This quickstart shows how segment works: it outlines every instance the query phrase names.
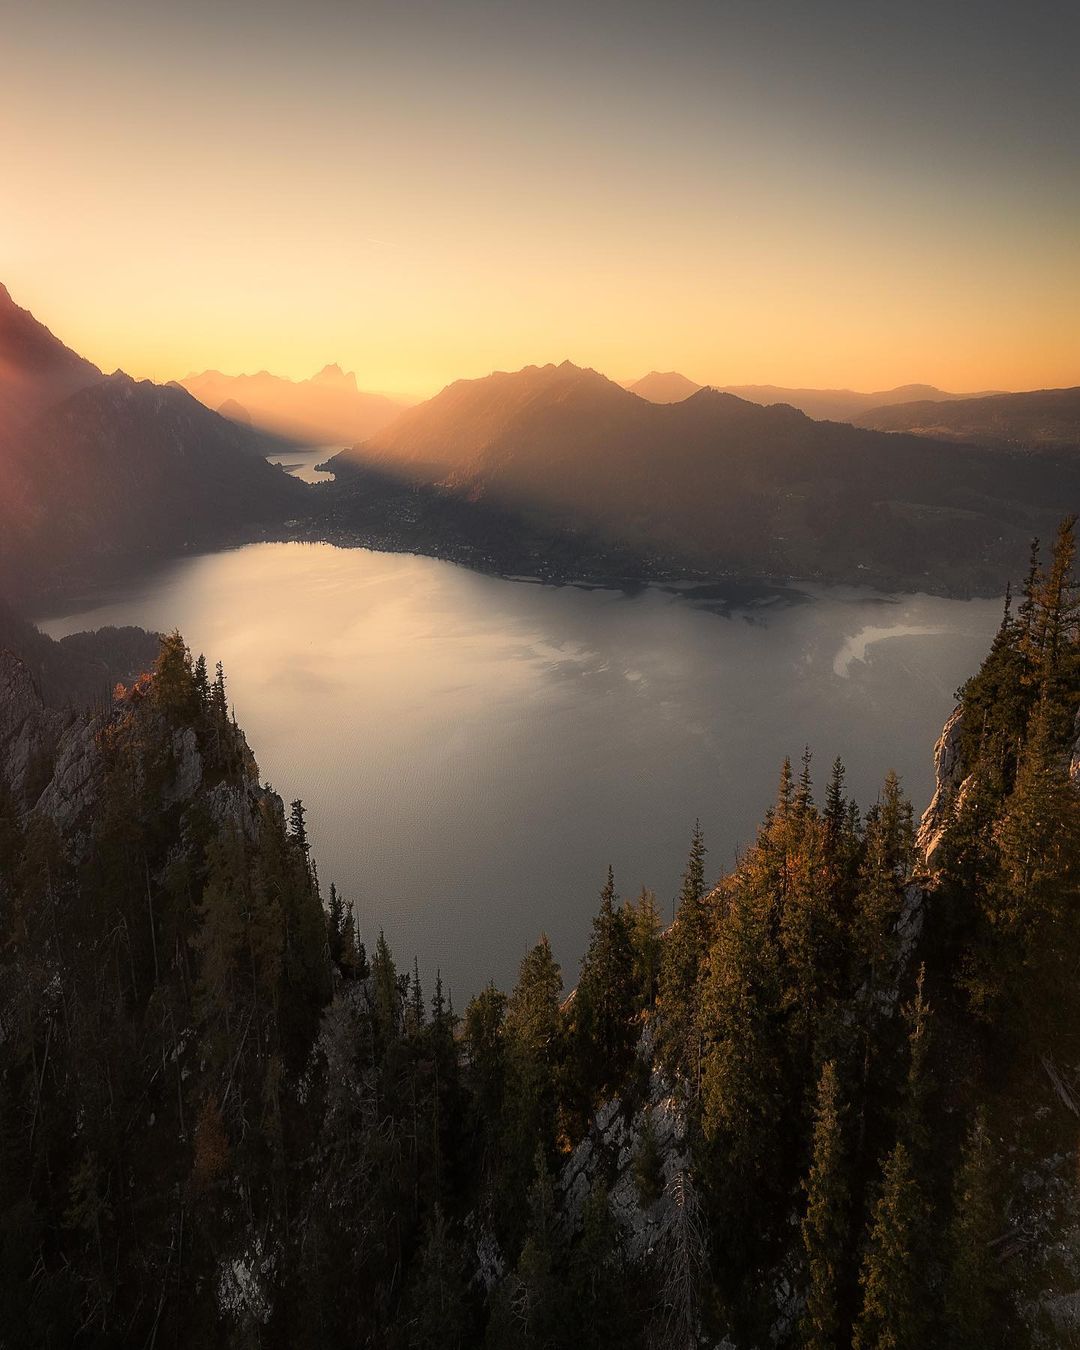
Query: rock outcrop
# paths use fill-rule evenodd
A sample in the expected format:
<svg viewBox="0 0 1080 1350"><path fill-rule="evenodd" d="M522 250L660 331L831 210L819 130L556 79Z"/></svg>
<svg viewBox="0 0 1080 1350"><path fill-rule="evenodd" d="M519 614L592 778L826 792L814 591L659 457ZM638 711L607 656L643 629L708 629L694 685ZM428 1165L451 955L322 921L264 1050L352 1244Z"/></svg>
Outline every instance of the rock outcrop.
<svg viewBox="0 0 1080 1350"><path fill-rule="evenodd" d="M961 742L963 727L963 707L958 705L947 720L934 749L935 769L935 789L932 799L921 820L917 836L917 844L927 869L932 872L934 861L965 779L964 767L961 761Z"/></svg>
<svg viewBox="0 0 1080 1350"><path fill-rule="evenodd" d="M67 718L58 711L46 708L36 684L27 666L11 652L0 649L0 782L12 792L20 806L32 805L52 773L52 765Z"/></svg>

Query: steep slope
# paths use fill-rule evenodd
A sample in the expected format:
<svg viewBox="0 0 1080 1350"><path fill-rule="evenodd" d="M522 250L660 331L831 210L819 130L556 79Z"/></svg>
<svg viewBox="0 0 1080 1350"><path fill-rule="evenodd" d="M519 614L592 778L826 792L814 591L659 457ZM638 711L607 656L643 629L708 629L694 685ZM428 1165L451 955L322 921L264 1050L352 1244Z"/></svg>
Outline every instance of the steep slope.
<svg viewBox="0 0 1080 1350"><path fill-rule="evenodd" d="M83 389L39 417L11 440L0 454L7 489L0 501L0 577L10 595L51 579L209 541L236 525L278 519L303 508L306 487L260 458L252 432L212 413L182 389L137 382L119 373Z"/></svg>
<svg viewBox="0 0 1080 1350"><path fill-rule="evenodd" d="M991 395L952 400L946 403L921 400L870 408L855 418L860 425L885 431L900 431L943 439L1003 447L1043 451L1074 451L1080 448L1080 391L1079 387Z"/></svg>
<svg viewBox="0 0 1080 1350"><path fill-rule="evenodd" d="M650 401L658 403L672 403L682 401L703 387L678 372L652 372L625 387L631 392Z"/></svg>
<svg viewBox="0 0 1080 1350"><path fill-rule="evenodd" d="M0 283L0 439L28 423L44 409L103 377L98 368L66 347L28 311L16 305L4 285Z"/></svg>
<svg viewBox="0 0 1080 1350"><path fill-rule="evenodd" d="M404 404L379 394L366 393L358 389L355 375L332 363L308 380L294 381L263 371L253 375L228 376L214 370L189 375L179 382L206 406L230 416L236 415L230 408L240 407L252 425L305 444L345 444L363 439L384 427L400 413Z"/></svg>
<svg viewBox="0 0 1080 1350"><path fill-rule="evenodd" d="M1080 502L1080 468L1054 459L1040 463L911 437L897 438L843 424L816 422L789 406L763 407L707 387L675 405L648 403L596 373L565 363L457 383L334 461L335 467L372 463L561 528L582 530L676 567L938 587L996 587L1019 565L1028 537L1069 502Z"/></svg>
<svg viewBox="0 0 1080 1350"><path fill-rule="evenodd" d="M954 763L939 754L940 863L928 868L901 785L891 772L865 815L848 799L840 760L816 794L809 751L798 777L784 764L775 803L731 872L710 883L701 830L695 830L673 925L651 891L623 903L609 870L572 995L545 936L524 956L512 994L487 986L457 1019L438 978L427 1002L417 970L401 973L381 932L369 960L350 907L332 887L324 908L301 802L286 816L228 710L223 673L211 683L175 633L164 640L155 669L96 712L66 718L45 707L23 663L0 650L0 762L11 747L0 795L0 1137L0 1322L11 1345L152 1345L159 1325L180 1345L584 1347L726 1346L837 1347L953 1345L1056 1347L1073 1343L1080 1292L1080 1203L1075 1180L1080 1057L1079 927L1080 791L1070 768L1080 707L1080 631L1069 577L1076 545L1068 522L962 698L973 728Z"/></svg>

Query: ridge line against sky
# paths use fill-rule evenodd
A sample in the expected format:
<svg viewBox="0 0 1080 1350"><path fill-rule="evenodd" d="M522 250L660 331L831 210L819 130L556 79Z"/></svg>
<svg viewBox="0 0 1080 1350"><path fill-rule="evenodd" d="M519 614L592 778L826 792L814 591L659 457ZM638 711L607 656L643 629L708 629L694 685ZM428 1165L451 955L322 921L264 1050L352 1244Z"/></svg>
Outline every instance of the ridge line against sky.
<svg viewBox="0 0 1080 1350"><path fill-rule="evenodd" d="M302 380L331 360L357 372L361 388L427 396L453 380L565 357L623 380L674 368L701 382L879 390L919 381L955 391L1069 386L1080 380L1080 85L1071 66L1080 42L1080 8L1061 2L879 6L845 0L647 4L345 3L341 0L148 3L0 0L6 78L0 85L0 147L0 260L12 296L94 363L165 381L194 370L269 371Z"/></svg>

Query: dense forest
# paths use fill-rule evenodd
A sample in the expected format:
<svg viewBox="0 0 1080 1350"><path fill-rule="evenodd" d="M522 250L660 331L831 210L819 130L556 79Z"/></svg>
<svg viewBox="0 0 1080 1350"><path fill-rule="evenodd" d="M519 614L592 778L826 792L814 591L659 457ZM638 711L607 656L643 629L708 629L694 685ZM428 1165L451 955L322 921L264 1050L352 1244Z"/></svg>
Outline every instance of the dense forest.
<svg viewBox="0 0 1080 1350"><path fill-rule="evenodd" d="M224 672L192 657L178 633L163 639L154 670L69 727L29 789L0 791L0 1342L3 1346L468 1347L855 1347L859 1350L1080 1344L1080 923L1080 796L1069 772L1080 704L1080 592L1073 580L1074 528L1066 521L1047 560L1038 554L939 750L939 794L920 832L894 774L864 812L848 796L839 760L817 785L810 752L782 768L775 803L733 872L713 882L701 831L693 830L676 920L666 932L652 893L621 900L609 870L578 979L567 982L545 937L523 958L514 990L484 989L458 1010L380 935L359 934L349 900L319 878L300 801L287 810L259 773L230 709Z"/></svg>

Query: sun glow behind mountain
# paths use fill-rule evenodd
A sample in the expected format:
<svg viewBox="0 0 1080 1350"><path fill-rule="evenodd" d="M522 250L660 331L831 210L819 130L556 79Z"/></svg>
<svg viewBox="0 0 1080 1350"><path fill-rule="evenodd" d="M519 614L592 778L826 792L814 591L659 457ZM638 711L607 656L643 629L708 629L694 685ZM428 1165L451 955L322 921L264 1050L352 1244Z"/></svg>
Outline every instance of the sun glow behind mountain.
<svg viewBox="0 0 1080 1350"><path fill-rule="evenodd" d="M1076 84L1065 53L1075 49L1077 11L1064 5L983 6L978 26L920 3L886 12L842 2L797 5L561 6L264 4L58 3L31 7L0 0L7 52L0 119L20 134L0 138L1 236L6 281L35 312L99 365L164 380L207 368L303 378L333 360L357 371L364 389L425 396L454 378L566 357L624 379L675 367L701 382L881 388L916 379L959 390L1075 384L1080 363Z"/></svg>

